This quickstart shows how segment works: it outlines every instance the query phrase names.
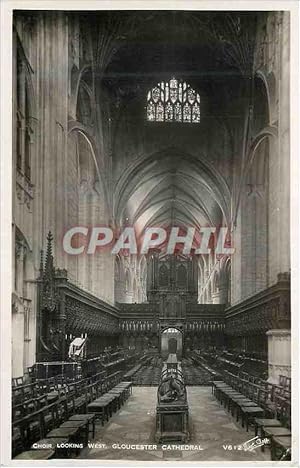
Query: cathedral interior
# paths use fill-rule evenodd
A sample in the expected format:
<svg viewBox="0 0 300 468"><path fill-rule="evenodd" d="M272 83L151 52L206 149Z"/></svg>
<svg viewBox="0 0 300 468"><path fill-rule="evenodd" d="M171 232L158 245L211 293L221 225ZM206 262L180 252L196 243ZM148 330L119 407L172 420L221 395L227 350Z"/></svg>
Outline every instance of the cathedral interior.
<svg viewBox="0 0 300 468"><path fill-rule="evenodd" d="M15 11L13 20L13 255L14 277L12 300L12 457L26 459L75 458L169 461L259 461L289 459L291 453L290 260L289 229L290 158L289 141L289 37L290 20L288 11L103 11ZM68 255L63 248L64 234L74 226L107 226L116 233L133 226L138 238L150 227L179 227L183 238L188 228L226 227L235 253L219 254L212 234L207 251L196 254L195 245L187 255L179 241L173 254L168 252L163 244L144 253L98 249L92 254ZM267 441L254 450L226 450L223 444L241 444L257 435ZM164 443L194 443L194 449L164 448ZM165 412L176 404L176 416ZM133 443L143 445L144 449L131 448Z"/></svg>

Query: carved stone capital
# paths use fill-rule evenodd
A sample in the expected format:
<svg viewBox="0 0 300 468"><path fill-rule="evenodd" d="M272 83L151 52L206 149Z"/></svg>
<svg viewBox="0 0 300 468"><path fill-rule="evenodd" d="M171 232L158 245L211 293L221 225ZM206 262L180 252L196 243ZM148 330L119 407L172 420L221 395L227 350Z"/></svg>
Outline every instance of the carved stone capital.
<svg viewBox="0 0 300 468"><path fill-rule="evenodd" d="M24 305L22 299L15 293L13 293L12 296L12 312L15 313L23 313L24 309Z"/></svg>
<svg viewBox="0 0 300 468"><path fill-rule="evenodd" d="M17 259L21 259L25 255L27 251L27 247L24 241L21 239L16 238L15 245L15 252Z"/></svg>

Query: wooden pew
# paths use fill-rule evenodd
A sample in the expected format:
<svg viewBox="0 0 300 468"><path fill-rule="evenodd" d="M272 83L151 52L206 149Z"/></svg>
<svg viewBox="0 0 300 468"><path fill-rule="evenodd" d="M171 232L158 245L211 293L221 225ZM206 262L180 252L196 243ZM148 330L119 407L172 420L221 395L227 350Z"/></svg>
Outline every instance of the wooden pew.
<svg viewBox="0 0 300 468"><path fill-rule="evenodd" d="M96 415L96 419L97 418L101 420L101 424L104 425L104 421L108 421L109 419L112 415L114 404L116 398L115 395L109 395L105 394L91 402L88 406L88 413L92 413Z"/></svg>

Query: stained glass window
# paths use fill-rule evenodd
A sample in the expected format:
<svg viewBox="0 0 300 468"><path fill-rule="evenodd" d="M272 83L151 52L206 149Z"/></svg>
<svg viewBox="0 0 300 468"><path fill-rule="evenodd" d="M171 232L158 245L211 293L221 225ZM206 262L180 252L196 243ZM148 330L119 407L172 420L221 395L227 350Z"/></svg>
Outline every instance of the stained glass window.
<svg viewBox="0 0 300 468"><path fill-rule="evenodd" d="M185 82L173 78L167 82L162 81L156 85L152 90L148 92L147 99L147 121L166 122L175 122L200 123L200 95Z"/></svg>

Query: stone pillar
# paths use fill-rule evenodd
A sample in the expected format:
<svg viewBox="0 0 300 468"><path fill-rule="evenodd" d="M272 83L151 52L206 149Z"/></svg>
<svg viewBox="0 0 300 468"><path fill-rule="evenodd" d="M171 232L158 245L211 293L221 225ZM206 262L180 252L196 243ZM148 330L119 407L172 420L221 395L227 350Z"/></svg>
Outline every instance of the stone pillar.
<svg viewBox="0 0 300 468"><path fill-rule="evenodd" d="M131 290L126 290L126 288L125 287L124 295L122 301L122 302L127 303L133 303L134 301L133 291Z"/></svg>
<svg viewBox="0 0 300 468"><path fill-rule="evenodd" d="M274 329L267 332L268 342L268 381L271 383L279 383L279 375L291 376L291 331L288 329Z"/></svg>
<svg viewBox="0 0 300 468"><path fill-rule="evenodd" d="M212 295L212 303L215 304L220 304L220 293L218 290L217 292L213 292Z"/></svg>
<svg viewBox="0 0 300 468"><path fill-rule="evenodd" d="M12 378L20 377L24 375L23 361L24 357L24 306L23 302L17 294L13 294L12 301L12 352Z"/></svg>
<svg viewBox="0 0 300 468"><path fill-rule="evenodd" d="M228 292L226 288L221 288L223 289L218 289L218 291L213 292L212 295L212 303L215 304L226 304L227 302L227 300Z"/></svg>
<svg viewBox="0 0 300 468"><path fill-rule="evenodd" d="M229 302L228 299L228 291L229 285L223 288L223 287L219 289L220 299L220 304L227 304Z"/></svg>

